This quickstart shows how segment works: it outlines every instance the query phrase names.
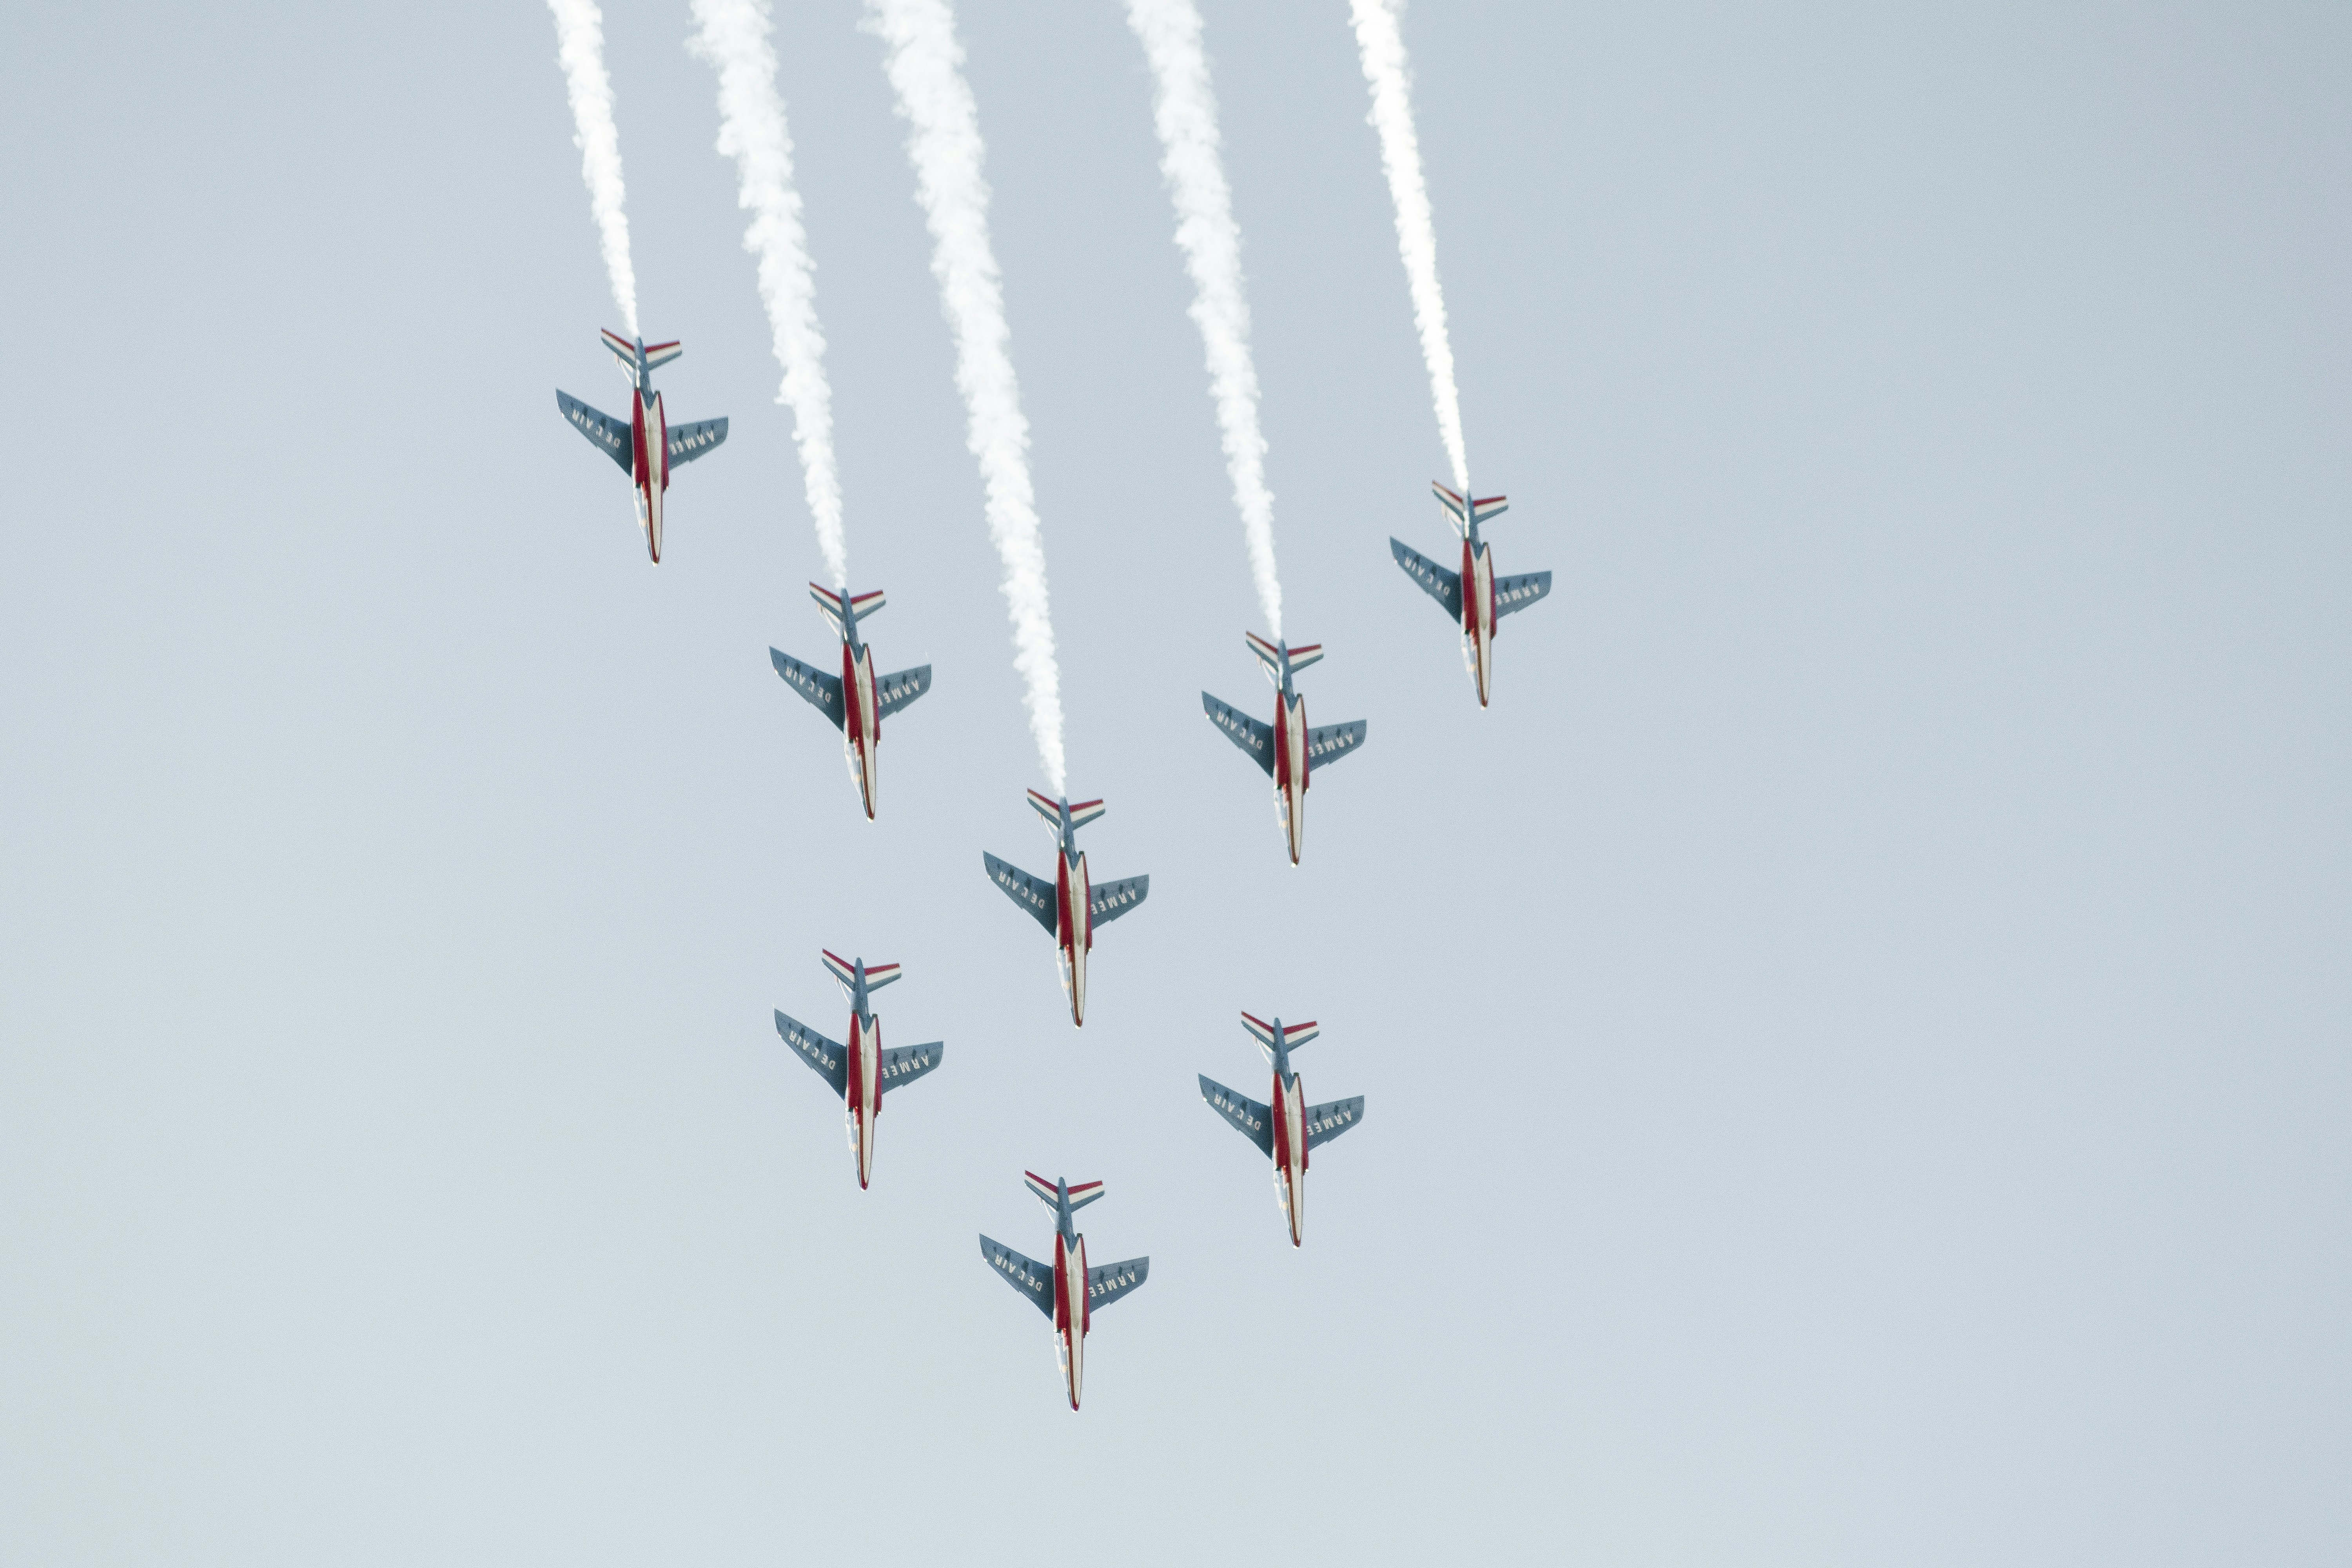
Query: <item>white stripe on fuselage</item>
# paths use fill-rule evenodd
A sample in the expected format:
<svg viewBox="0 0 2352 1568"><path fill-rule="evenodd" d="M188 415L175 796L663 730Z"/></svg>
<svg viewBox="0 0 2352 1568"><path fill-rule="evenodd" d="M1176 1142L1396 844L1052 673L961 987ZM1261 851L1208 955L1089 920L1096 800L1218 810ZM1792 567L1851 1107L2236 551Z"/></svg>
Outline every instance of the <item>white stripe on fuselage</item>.
<svg viewBox="0 0 2352 1568"><path fill-rule="evenodd" d="M1278 698L1277 708L1282 732L1278 739L1286 754L1286 777L1280 804L1286 827L1290 860L1298 865L1303 846L1304 796L1311 782L1307 747L1308 733L1302 695L1286 700Z"/></svg>
<svg viewBox="0 0 2352 1568"><path fill-rule="evenodd" d="M844 728L853 773L859 784L863 803L869 820L875 816L878 794L878 714L870 647L861 644L850 664L856 700L856 713L847 717Z"/></svg>
<svg viewBox="0 0 2352 1568"><path fill-rule="evenodd" d="M1073 1410L1079 1407L1082 1385L1083 1341L1087 1331L1086 1249L1082 1234L1072 1249L1056 1232L1056 1285L1061 1300L1063 1327L1056 1330L1066 1389Z"/></svg>
<svg viewBox="0 0 2352 1568"><path fill-rule="evenodd" d="M1057 900L1068 911L1068 924L1057 931L1063 984L1073 1006L1074 1024L1082 1027L1086 996L1087 956L1090 946L1091 891L1085 853L1057 857Z"/></svg>
<svg viewBox="0 0 2352 1568"><path fill-rule="evenodd" d="M1303 1077L1294 1074L1288 1085L1277 1084L1277 1113L1284 1121L1288 1167L1277 1169L1277 1180L1284 1187L1285 1209L1294 1246L1301 1245L1303 1234L1303 1181L1308 1164Z"/></svg>

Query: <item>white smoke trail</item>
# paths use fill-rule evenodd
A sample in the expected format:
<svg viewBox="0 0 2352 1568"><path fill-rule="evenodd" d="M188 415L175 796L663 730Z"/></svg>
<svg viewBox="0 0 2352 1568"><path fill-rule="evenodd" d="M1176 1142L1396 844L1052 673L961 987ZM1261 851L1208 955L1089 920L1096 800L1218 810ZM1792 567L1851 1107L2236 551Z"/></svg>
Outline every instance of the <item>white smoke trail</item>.
<svg viewBox="0 0 2352 1568"><path fill-rule="evenodd" d="M1239 235L1221 157L1215 101L1201 42L1202 22L1192 0L1129 0L1128 20L1145 47L1157 83L1155 122L1163 153L1161 168L1176 208L1177 238L1196 291L1191 315L1202 332L1230 480L1244 525L1255 588L1273 637L1282 636L1282 603L1273 541L1273 500L1263 474L1266 446L1258 423L1258 388L1250 345L1250 318L1242 279Z"/></svg>
<svg viewBox="0 0 2352 1568"><path fill-rule="evenodd" d="M639 333L636 292L625 205L625 187L614 110L614 93L603 61L602 16L594 0L547 0L557 26L560 57L577 129L575 143L583 151L583 168L615 300L630 336Z"/></svg>
<svg viewBox="0 0 2352 1568"><path fill-rule="evenodd" d="M1437 268L1433 215L1425 185L1410 100L1408 63L1398 24L1402 0L1351 0L1352 22L1373 104L1370 120L1379 132L1384 168L1396 214L1396 226L1441 434L1450 459L1456 489L1467 493L1468 477L1455 375Z"/></svg>
<svg viewBox="0 0 2352 1568"><path fill-rule="evenodd" d="M792 407L805 491L821 550L836 588L846 590L847 575L841 489L834 448L830 391L824 363L824 344L814 310L813 270L793 171L793 148L783 105L775 87L776 61L770 41L771 17L765 0L693 0L698 31L688 48L718 71L721 129L717 147L739 165L740 206L751 212L744 244L757 257L759 290L770 321L774 353L784 373L779 400Z"/></svg>
<svg viewBox="0 0 2352 1568"><path fill-rule="evenodd" d="M898 112L913 127L908 146L918 179L918 197L934 241L933 271L957 345L957 382L967 408L969 447L980 463L990 531L1004 567L1003 589L1013 626L1017 668L1025 679L1031 726L1050 785L1057 795L1066 792L1063 722L1044 555L1026 455L1028 434L1012 364L998 270L987 226L988 194L973 98L962 75L952 13L945 0L866 0L866 28L885 40Z"/></svg>

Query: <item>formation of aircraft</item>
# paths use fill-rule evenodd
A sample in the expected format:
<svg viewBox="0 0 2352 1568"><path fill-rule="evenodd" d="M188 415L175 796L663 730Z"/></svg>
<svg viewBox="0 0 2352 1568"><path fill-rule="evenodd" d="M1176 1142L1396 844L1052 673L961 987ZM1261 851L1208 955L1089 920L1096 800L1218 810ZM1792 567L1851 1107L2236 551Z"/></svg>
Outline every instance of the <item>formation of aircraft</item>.
<svg viewBox="0 0 2352 1568"><path fill-rule="evenodd" d="M1056 801L1031 789L1026 797L1055 835L1058 849L1055 878L1050 883L984 851L984 867L992 880L1055 937L1061 980L1071 1005L1074 1026L1084 1026L1087 960L1095 929L1128 912L1148 897L1150 876L1133 877L1095 887L1089 880L1087 858L1075 844L1076 830L1103 815L1107 808L1100 799L1071 805L1065 796Z"/></svg>
<svg viewBox="0 0 2352 1568"><path fill-rule="evenodd" d="M925 665L878 678L874 674L871 647L861 639L859 623L885 606L887 597L880 590L850 597L812 583L808 586L820 612L842 641L841 674L836 678L771 647L772 661L779 676L835 723L843 733L846 759L869 822L875 818L878 794L878 745L882 719L912 703L931 688L930 666Z"/></svg>
<svg viewBox="0 0 2352 1568"><path fill-rule="evenodd" d="M1098 1181L1071 1186L1065 1179L1049 1180L1024 1171L1026 1185L1056 1214L1054 1249L1050 1265L1034 1261L982 1234L979 1238L982 1257L1003 1279L1053 1321L1057 1356L1072 1411L1080 1407L1084 1338L1090 1330L1091 1311L1109 1305L1141 1286L1149 1276L1149 1257L1089 1268L1085 1237L1075 1228L1074 1212L1104 1196L1104 1184Z"/></svg>
<svg viewBox="0 0 2352 1568"><path fill-rule="evenodd" d="M1318 1037L1320 1028L1314 1021L1286 1026L1277 1016L1271 1024L1244 1012L1241 1015L1244 1026L1260 1046L1272 1069L1272 1105L1260 1103L1202 1075L1197 1079L1203 1100L1271 1160L1278 1205L1284 1213L1294 1248L1303 1244L1304 1181L1311 1150L1339 1136L1362 1121L1365 1102L1362 1096L1311 1106L1306 1104L1302 1078L1290 1067L1289 1053Z"/></svg>
<svg viewBox="0 0 2352 1568"><path fill-rule="evenodd" d="M1205 715L1263 769L1273 781L1278 817L1285 829L1291 864L1298 865L1303 844L1304 803L1314 766L1327 766L1362 746L1368 727L1363 720L1318 728L1307 727L1304 700L1295 689L1294 674L1324 658L1321 644L1291 647L1286 641L1271 642L1247 632L1244 638L1279 694L1273 725L1268 726L1203 691L1202 695Z"/></svg>
<svg viewBox="0 0 2352 1568"><path fill-rule="evenodd" d="M861 958L844 959L826 950L822 954L825 969L841 986L851 1008L846 1046L834 1041L778 1010L774 1016L777 1032L844 1100L848 1136L862 1191L869 1185L877 1120L886 1089L902 1087L937 1068L943 1057L943 1042L887 1048L882 1045L880 1021L871 1007L871 993L901 978L900 964L866 965Z"/></svg>
<svg viewBox="0 0 2352 1568"><path fill-rule="evenodd" d="M1470 499L1433 481L1433 489L1463 542L1460 573L1451 572L1391 537L1390 543L1398 564L1446 609L1461 630L1465 658L1469 665L1482 709L1490 703L1492 644L1499 619L1536 602L1550 592L1552 574L1548 571L1498 579L1495 576L1491 550L1481 535L1481 523L1507 509L1507 497Z"/></svg>
<svg viewBox="0 0 2352 1568"><path fill-rule="evenodd" d="M680 356L683 346L675 341L647 346L640 336L631 341L607 330L601 332L603 342L633 379L631 415L625 423L557 389L559 409L570 423L620 466L633 479L638 519L655 564L660 562L663 536L664 497L673 467L705 454L726 440L729 421L723 417L669 427L661 395L652 387L651 371Z"/></svg>

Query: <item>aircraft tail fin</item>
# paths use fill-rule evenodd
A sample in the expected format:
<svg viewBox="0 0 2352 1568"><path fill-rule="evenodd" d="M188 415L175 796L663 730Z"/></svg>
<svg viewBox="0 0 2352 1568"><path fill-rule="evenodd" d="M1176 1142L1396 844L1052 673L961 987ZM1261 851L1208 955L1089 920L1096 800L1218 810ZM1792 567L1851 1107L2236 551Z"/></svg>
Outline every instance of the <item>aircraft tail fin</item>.
<svg viewBox="0 0 2352 1568"><path fill-rule="evenodd" d="M1484 498L1465 497L1452 490L1441 483L1433 482L1433 489L1457 532L1466 537L1471 521L1483 522L1507 510L1507 499L1502 496Z"/></svg>
<svg viewBox="0 0 2352 1568"><path fill-rule="evenodd" d="M1059 1195L1056 1183L1024 1170L1025 1182L1030 1190L1050 1207L1057 1207ZM1098 1181L1089 1183L1071 1184L1068 1192L1073 1211L1102 1196L1104 1193L1104 1184Z"/></svg>
<svg viewBox="0 0 2352 1568"><path fill-rule="evenodd" d="M1312 1020L1303 1023L1282 1026L1282 1042L1287 1049L1295 1050L1319 1036L1319 1024ZM1276 1041L1274 1026L1244 1011L1241 1016L1245 1028L1271 1058Z"/></svg>

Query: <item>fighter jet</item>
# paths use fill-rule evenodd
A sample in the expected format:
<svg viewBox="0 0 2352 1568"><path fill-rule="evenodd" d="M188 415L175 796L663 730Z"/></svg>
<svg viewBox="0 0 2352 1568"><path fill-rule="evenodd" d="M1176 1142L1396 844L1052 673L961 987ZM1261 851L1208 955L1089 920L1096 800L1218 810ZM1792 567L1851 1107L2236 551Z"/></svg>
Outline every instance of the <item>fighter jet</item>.
<svg viewBox="0 0 2352 1568"><path fill-rule="evenodd" d="M845 960L824 950L822 959L827 971L840 984L851 1005L847 1047L831 1040L778 1010L774 1016L779 1034L845 1100L849 1144L855 1157L861 1191L869 1185L877 1122L886 1088L899 1088L932 1070L943 1058L942 1042L887 1048L882 1047L879 1021L870 1005L870 993L900 978L900 964L868 965L860 959Z"/></svg>
<svg viewBox="0 0 2352 1568"><path fill-rule="evenodd" d="M1340 1135L1362 1121L1365 1101L1361 1096L1309 1107L1305 1102L1302 1079L1289 1066L1289 1053L1320 1034L1315 1021L1286 1026L1278 1017L1270 1024L1243 1012L1244 1026L1258 1042L1273 1068L1273 1106L1261 1104L1202 1075L1197 1081L1206 1102L1272 1159L1277 1202L1285 1215L1295 1248L1302 1243L1304 1180L1311 1149Z"/></svg>
<svg viewBox="0 0 2352 1568"><path fill-rule="evenodd" d="M1543 572L1496 579L1490 548L1482 539L1480 524L1507 509L1507 498L1465 499L1440 483L1433 483L1433 491L1463 541L1461 573L1450 572L1391 537L1392 554L1402 568L1444 606L1461 629L1465 663L1469 666L1482 708L1488 706L1491 677L1491 645L1500 618L1531 605L1550 592L1552 573Z"/></svg>
<svg viewBox="0 0 2352 1568"><path fill-rule="evenodd" d="M1326 766L1362 745L1368 726L1361 721L1313 729L1307 728L1303 699L1294 689L1293 674L1324 658L1320 644L1293 648L1286 642L1270 643L1247 632L1244 638L1280 694L1271 728L1202 691L1206 716L1273 778L1277 815L1286 831L1291 864L1298 865L1303 843L1304 801L1313 766Z"/></svg>
<svg viewBox="0 0 2352 1568"><path fill-rule="evenodd" d="M1056 1214L1056 1228L1052 1264L1038 1263L982 1234L979 1239L983 1258L1054 1322L1057 1354L1072 1410L1079 1409L1082 1380L1083 1339L1089 1331L1092 1308L1108 1306L1141 1285L1149 1275L1149 1257L1089 1268L1085 1238L1075 1227L1074 1212L1104 1195L1100 1181L1072 1186L1064 1180L1052 1181L1024 1171L1027 1187Z"/></svg>
<svg viewBox="0 0 2352 1568"><path fill-rule="evenodd" d="M1046 820L1059 845L1055 878L1051 883L984 852L987 875L1017 904L1029 912L1055 938L1061 979L1072 1007L1074 1025L1083 1026L1086 1000L1087 960L1096 927L1116 919L1141 902L1149 895L1149 876L1135 877L1099 886L1089 883L1087 858L1075 846L1075 830L1100 816L1107 808L1101 799L1071 805L1064 796L1058 802L1033 790L1026 793L1030 805Z"/></svg>
<svg viewBox="0 0 2352 1568"><path fill-rule="evenodd" d="M684 352L677 341L646 346L641 337L629 341L608 330L602 332L602 340L633 378L631 416L624 422L557 390L560 412L588 439L613 458L634 481L637 513L655 564L661 560L664 496L673 467L703 455L725 440L729 423L724 417L673 427L667 426L662 397L651 385L652 370L678 357Z"/></svg>
<svg viewBox="0 0 2352 1568"><path fill-rule="evenodd" d="M777 674L842 730L849 769L859 788L867 820L875 819L878 785L878 742L881 719L911 703L931 687L931 673L928 665L877 678L873 671L871 649L859 637L858 623L885 606L885 595L879 590L849 598L812 583L809 589L821 613L842 641L841 675L835 678L771 647L772 660Z"/></svg>

